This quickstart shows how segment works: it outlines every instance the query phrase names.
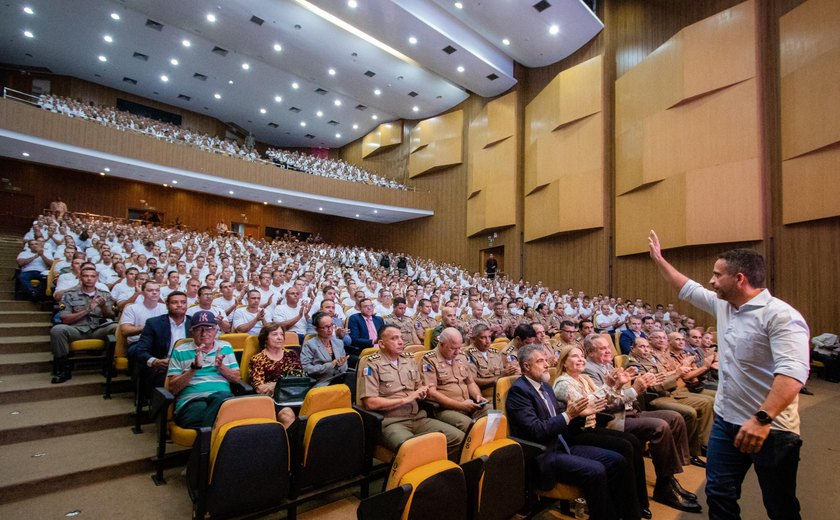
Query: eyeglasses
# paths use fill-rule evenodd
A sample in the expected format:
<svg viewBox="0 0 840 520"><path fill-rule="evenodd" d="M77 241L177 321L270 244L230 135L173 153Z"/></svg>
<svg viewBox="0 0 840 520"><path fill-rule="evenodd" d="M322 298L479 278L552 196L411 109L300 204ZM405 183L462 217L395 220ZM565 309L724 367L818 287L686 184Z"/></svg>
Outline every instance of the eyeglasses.
<svg viewBox="0 0 840 520"><path fill-rule="evenodd" d="M335 327L335 325L331 323L331 324L326 325L318 327L316 328L321 329L331 329Z"/></svg>

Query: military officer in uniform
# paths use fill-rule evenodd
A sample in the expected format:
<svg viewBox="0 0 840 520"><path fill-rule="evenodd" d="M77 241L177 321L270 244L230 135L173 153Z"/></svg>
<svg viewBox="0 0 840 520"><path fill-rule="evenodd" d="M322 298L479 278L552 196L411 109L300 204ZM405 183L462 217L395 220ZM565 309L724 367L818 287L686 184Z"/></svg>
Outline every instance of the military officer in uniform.
<svg viewBox="0 0 840 520"><path fill-rule="evenodd" d="M520 374L520 370L518 362L515 356L505 357L496 349L491 347L491 333L488 326L483 324L478 324L472 329L471 340L471 346L465 350L474 381L482 391L482 395L489 400L493 395L495 382L501 377Z"/></svg>
<svg viewBox="0 0 840 520"><path fill-rule="evenodd" d="M67 358L69 354L69 346L72 341L84 339L106 339L109 334L114 334L117 324L113 321L115 301L109 292L95 288L99 274L93 267L84 267L79 274L80 284L64 293L62 297L60 314L61 324L55 325L50 331L54 370L53 384L63 383L72 377L70 364Z"/></svg>
<svg viewBox="0 0 840 520"><path fill-rule="evenodd" d="M511 337L517 322L515 317L505 313L505 308L504 303L500 301L496 301L493 306L494 313L487 318L490 324L492 333L494 339L501 337Z"/></svg>
<svg viewBox="0 0 840 520"><path fill-rule="evenodd" d="M457 329L450 327L441 332L437 348L424 356L421 362L423 379L428 388L427 399L439 403L442 409L436 416L440 420L452 425L464 432L472 421L486 413L489 403L482 397L480 389L473 379L466 356L462 353L463 339L461 332Z"/></svg>
<svg viewBox="0 0 840 520"><path fill-rule="evenodd" d="M447 328L456 328L462 335L462 340L467 336L458 322L455 308L447 306L441 308L441 324L434 328L431 337L430 346L433 350L438 345L440 333Z"/></svg>
<svg viewBox="0 0 840 520"><path fill-rule="evenodd" d="M489 331L490 323L486 318L483 317L483 304L479 302L473 302L470 304L471 308L471 315L466 324L466 332L473 338L475 328L479 325L485 326Z"/></svg>
<svg viewBox="0 0 840 520"><path fill-rule="evenodd" d="M415 333L420 340L421 344L425 339L426 329L433 329L437 326L437 322L434 317L432 317L430 313L432 309L430 300L424 298L420 300L417 305L417 311L414 317L414 321Z"/></svg>
<svg viewBox="0 0 840 520"><path fill-rule="evenodd" d="M427 396L428 390L411 355L403 353L404 345L399 328L387 324L379 330L378 339L380 353L373 354L367 358L368 364L363 370L363 381L359 395L365 408L384 415L382 426L382 437L385 444L392 450L396 452L401 443L417 434L432 432L442 432L446 436L450 458L456 460L464 434L454 426L434 419L428 418L425 411L419 409L418 402Z"/></svg>
<svg viewBox="0 0 840 520"><path fill-rule="evenodd" d="M513 338L502 350L502 354L507 357L514 356L518 361L518 356L517 354L520 348L526 344L533 344L536 340L536 332L530 324L524 323L517 325L514 331Z"/></svg>
<svg viewBox="0 0 840 520"><path fill-rule="evenodd" d="M392 325L400 329L402 339L405 345L419 344L423 344L423 338L418 338L415 332L414 321L409 317L405 315L407 307L405 298L397 297L393 303L393 313L383 317L385 323Z"/></svg>

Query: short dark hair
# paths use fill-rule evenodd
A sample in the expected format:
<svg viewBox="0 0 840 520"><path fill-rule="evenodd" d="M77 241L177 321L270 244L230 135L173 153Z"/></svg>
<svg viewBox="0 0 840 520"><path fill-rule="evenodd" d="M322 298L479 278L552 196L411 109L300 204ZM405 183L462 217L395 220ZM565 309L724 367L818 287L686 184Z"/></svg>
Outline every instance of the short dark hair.
<svg viewBox="0 0 840 520"><path fill-rule="evenodd" d="M753 288L764 288L766 276L766 268L763 256L753 249L741 248L737 248L721 253L718 257L726 262L728 274L735 275L738 273L742 273Z"/></svg>
<svg viewBox="0 0 840 520"><path fill-rule="evenodd" d="M392 324L385 324L378 329L377 334L377 340L382 340L384 333L387 329L392 328L397 329L399 332L400 328Z"/></svg>
<svg viewBox="0 0 840 520"><path fill-rule="evenodd" d="M395 297L393 301L393 305L396 306L400 304L407 304L406 299L402 297Z"/></svg>
<svg viewBox="0 0 840 520"><path fill-rule="evenodd" d="M178 296L182 296L186 298L187 296L185 292L181 291L173 291L167 295L166 301L167 305L173 297Z"/></svg>
<svg viewBox="0 0 840 520"><path fill-rule="evenodd" d="M581 329L584 323L589 323L594 325L594 323L592 319L586 318L581 320L580 321L578 327L579 331Z"/></svg>
<svg viewBox="0 0 840 520"><path fill-rule="evenodd" d="M518 338L523 341L529 338L536 338L536 332L530 324L524 323L520 323L515 329L513 334L514 338Z"/></svg>
<svg viewBox="0 0 840 520"><path fill-rule="evenodd" d="M328 315L328 313L321 311L317 311L312 317L312 323L314 327L318 328L320 320L325 317L329 318L332 322L332 318Z"/></svg>
<svg viewBox="0 0 840 520"><path fill-rule="evenodd" d="M572 321L568 320L562 320L560 324L561 329L564 327L571 327L576 328L574 323Z"/></svg>

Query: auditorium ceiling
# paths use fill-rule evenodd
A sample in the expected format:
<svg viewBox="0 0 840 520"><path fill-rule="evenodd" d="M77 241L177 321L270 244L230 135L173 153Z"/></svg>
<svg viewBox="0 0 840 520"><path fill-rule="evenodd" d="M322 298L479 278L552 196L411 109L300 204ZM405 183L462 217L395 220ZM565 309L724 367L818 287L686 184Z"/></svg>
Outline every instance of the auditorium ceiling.
<svg viewBox="0 0 840 520"><path fill-rule="evenodd" d="M0 63L19 69L44 69L56 74L72 76L210 116L251 133L260 141L280 146L336 148L356 140L387 120L428 118L456 106L472 92L487 98L502 94L515 85L514 61L528 67L544 66L563 59L594 37L604 26L581 0L267 0L30 0L0 4Z"/></svg>

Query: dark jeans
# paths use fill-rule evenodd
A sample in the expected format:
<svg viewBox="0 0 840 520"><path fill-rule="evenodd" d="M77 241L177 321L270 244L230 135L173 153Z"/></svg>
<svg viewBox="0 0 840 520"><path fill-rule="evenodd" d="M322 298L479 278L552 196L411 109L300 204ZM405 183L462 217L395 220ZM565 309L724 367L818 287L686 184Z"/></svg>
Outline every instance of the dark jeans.
<svg viewBox="0 0 840 520"><path fill-rule="evenodd" d="M706 493L710 519L740 519L740 508L737 502L740 497L743 480L750 466L754 464L768 517L773 520L800 520L800 506L796 494L796 478L802 442L799 435L789 432L772 430L758 454L744 454L734 447L734 441L740 426L725 421L716 414L708 445Z"/></svg>
<svg viewBox="0 0 840 520"><path fill-rule="evenodd" d="M40 271L32 270L30 271L21 271L18 276L19 281L22 287L33 300L40 300L45 293L47 278L42 275ZM32 285L32 280L38 280L39 284L37 288Z"/></svg>

